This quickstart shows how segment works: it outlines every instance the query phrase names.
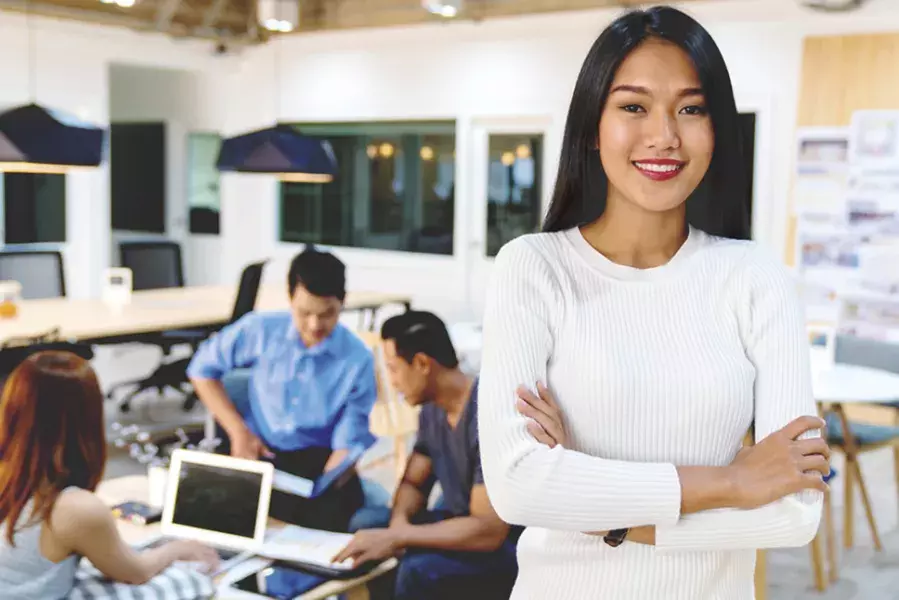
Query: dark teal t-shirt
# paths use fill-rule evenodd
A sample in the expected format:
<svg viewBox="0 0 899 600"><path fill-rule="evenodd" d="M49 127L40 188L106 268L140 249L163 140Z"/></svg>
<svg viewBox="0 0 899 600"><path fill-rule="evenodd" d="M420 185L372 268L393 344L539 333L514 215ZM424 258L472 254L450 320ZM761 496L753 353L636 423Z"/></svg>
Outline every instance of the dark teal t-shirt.
<svg viewBox="0 0 899 600"><path fill-rule="evenodd" d="M443 508L455 516L466 516L470 514L469 508L472 488L478 484L483 484L477 425L477 381L474 382L469 400L455 428L450 427L445 411L433 403L425 404L420 412L418 435L415 445L414 451L430 458L432 462L432 475L441 485L443 496Z"/></svg>

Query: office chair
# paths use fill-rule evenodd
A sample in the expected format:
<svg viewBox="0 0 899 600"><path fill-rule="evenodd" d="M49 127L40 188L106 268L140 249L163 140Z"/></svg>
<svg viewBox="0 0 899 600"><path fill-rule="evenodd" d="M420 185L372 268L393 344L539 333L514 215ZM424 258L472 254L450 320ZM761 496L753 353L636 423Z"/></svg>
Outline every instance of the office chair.
<svg viewBox="0 0 899 600"><path fill-rule="evenodd" d="M120 242L120 265L132 270L132 285L134 291L180 287L184 287L184 281L181 248L177 242L163 240L157 241L129 242Z"/></svg>
<svg viewBox="0 0 899 600"><path fill-rule="evenodd" d="M22 289L22 299L40 299L65 297L66 293L63 260L61 252L57 251L1 251L0 256L0 281L9 280L20 282Z"/></svg>
<svg viewBox="0 0 899 600"><path fill-rule="evenodd" d="M149 376L143 380L120 383L110 389L106 398L113 399L117 391L124 387L135 386L135 388L119 399L119 410L124 413L129 412L131 402L136 395L148 389L156 389L158 394L162 394L167 389L173 389L185 395L183 410L190 411L195 406L197 399L195 392L190 388L186 373L191 357L187 357L170 362L164 362ZM261 281L264 266L267 260L248 265L242 272L231 317L227 324L231 324L254 309ZM197 330L175 330L163 333L153 342L157 345L170 348L179 344L189 344L195 352L199 344L213 332L207 328Z"/></svg>

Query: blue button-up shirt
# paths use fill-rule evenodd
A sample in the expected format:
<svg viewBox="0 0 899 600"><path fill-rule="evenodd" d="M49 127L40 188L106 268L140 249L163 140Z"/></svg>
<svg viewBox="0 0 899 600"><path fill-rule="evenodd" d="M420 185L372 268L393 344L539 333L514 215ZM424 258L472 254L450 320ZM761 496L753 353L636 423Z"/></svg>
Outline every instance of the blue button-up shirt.
<svg viewBox="0 0 899 600"><path fill-rule="evenodd" d="M249 409L242 412L249 429L274 450L288 451L312 447L324 447L361 452L372 446L376 440L369 428L369 416L377 395L373 355L365 343L340 323L328 338L311 348L306 347L287 312L248 313L205 341L195 354L187 370L188 377L221 380L230 370L250 368Z"/></svg>

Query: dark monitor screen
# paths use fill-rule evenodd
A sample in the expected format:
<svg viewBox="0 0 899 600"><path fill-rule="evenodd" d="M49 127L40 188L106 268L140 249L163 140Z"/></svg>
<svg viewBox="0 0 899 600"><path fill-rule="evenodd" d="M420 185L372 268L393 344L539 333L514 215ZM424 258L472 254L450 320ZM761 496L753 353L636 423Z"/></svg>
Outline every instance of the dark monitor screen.
<svg viewBox="0 0 899 600"><path fill-rule="evenodd" d="M174 524L248 538L254 538L263 478L263 474L201 464L182 462L172 519Z"/></svg>

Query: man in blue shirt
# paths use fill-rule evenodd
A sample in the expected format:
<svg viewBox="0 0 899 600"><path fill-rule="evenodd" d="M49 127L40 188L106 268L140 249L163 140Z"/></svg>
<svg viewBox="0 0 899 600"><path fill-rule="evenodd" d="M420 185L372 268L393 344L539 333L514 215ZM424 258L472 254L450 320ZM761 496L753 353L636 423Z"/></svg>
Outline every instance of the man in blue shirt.
<svg viewBox="0 0 899 600"><path fill-rule="evenodd" d="M488 498L481 470L477 424L477 382L460 370L453 345L443 322L431 313L411 311L387 320L382 327L385 356L391 383L411 405L421 406L417 439L391 509L364 508L353 518L350 529L358 531L349 545L335 559L353 558L356 563L381 560L393 555L401 555L394 582L383 580L371 586L373 597L393 597L399 600L476 598L486 600L508 599L517 574L514 541L520 530L511 528L498 517ZM427 511L426 505L435 481L440 483L443 498L437 510Z"/></svg>
<svg viewBox="0 0 899 600"><path fill-rule="evenodd" d="M341 465L346 460L356 458L376 441L369 428L369 415L377 395L373 356L366 344L338 322L345 296L345 265L332 254L308 248L294 258L288 272L289 311L248 314L207 340L197 351L187 371L197 395L216 420L223 443L219 451L247 459L272 459L276 468L310 479ZM270 514L281 520L323 529L345 530L350 516L363 505L362 488L354 470L332 490L313 501L273 491Z"/></svg>

